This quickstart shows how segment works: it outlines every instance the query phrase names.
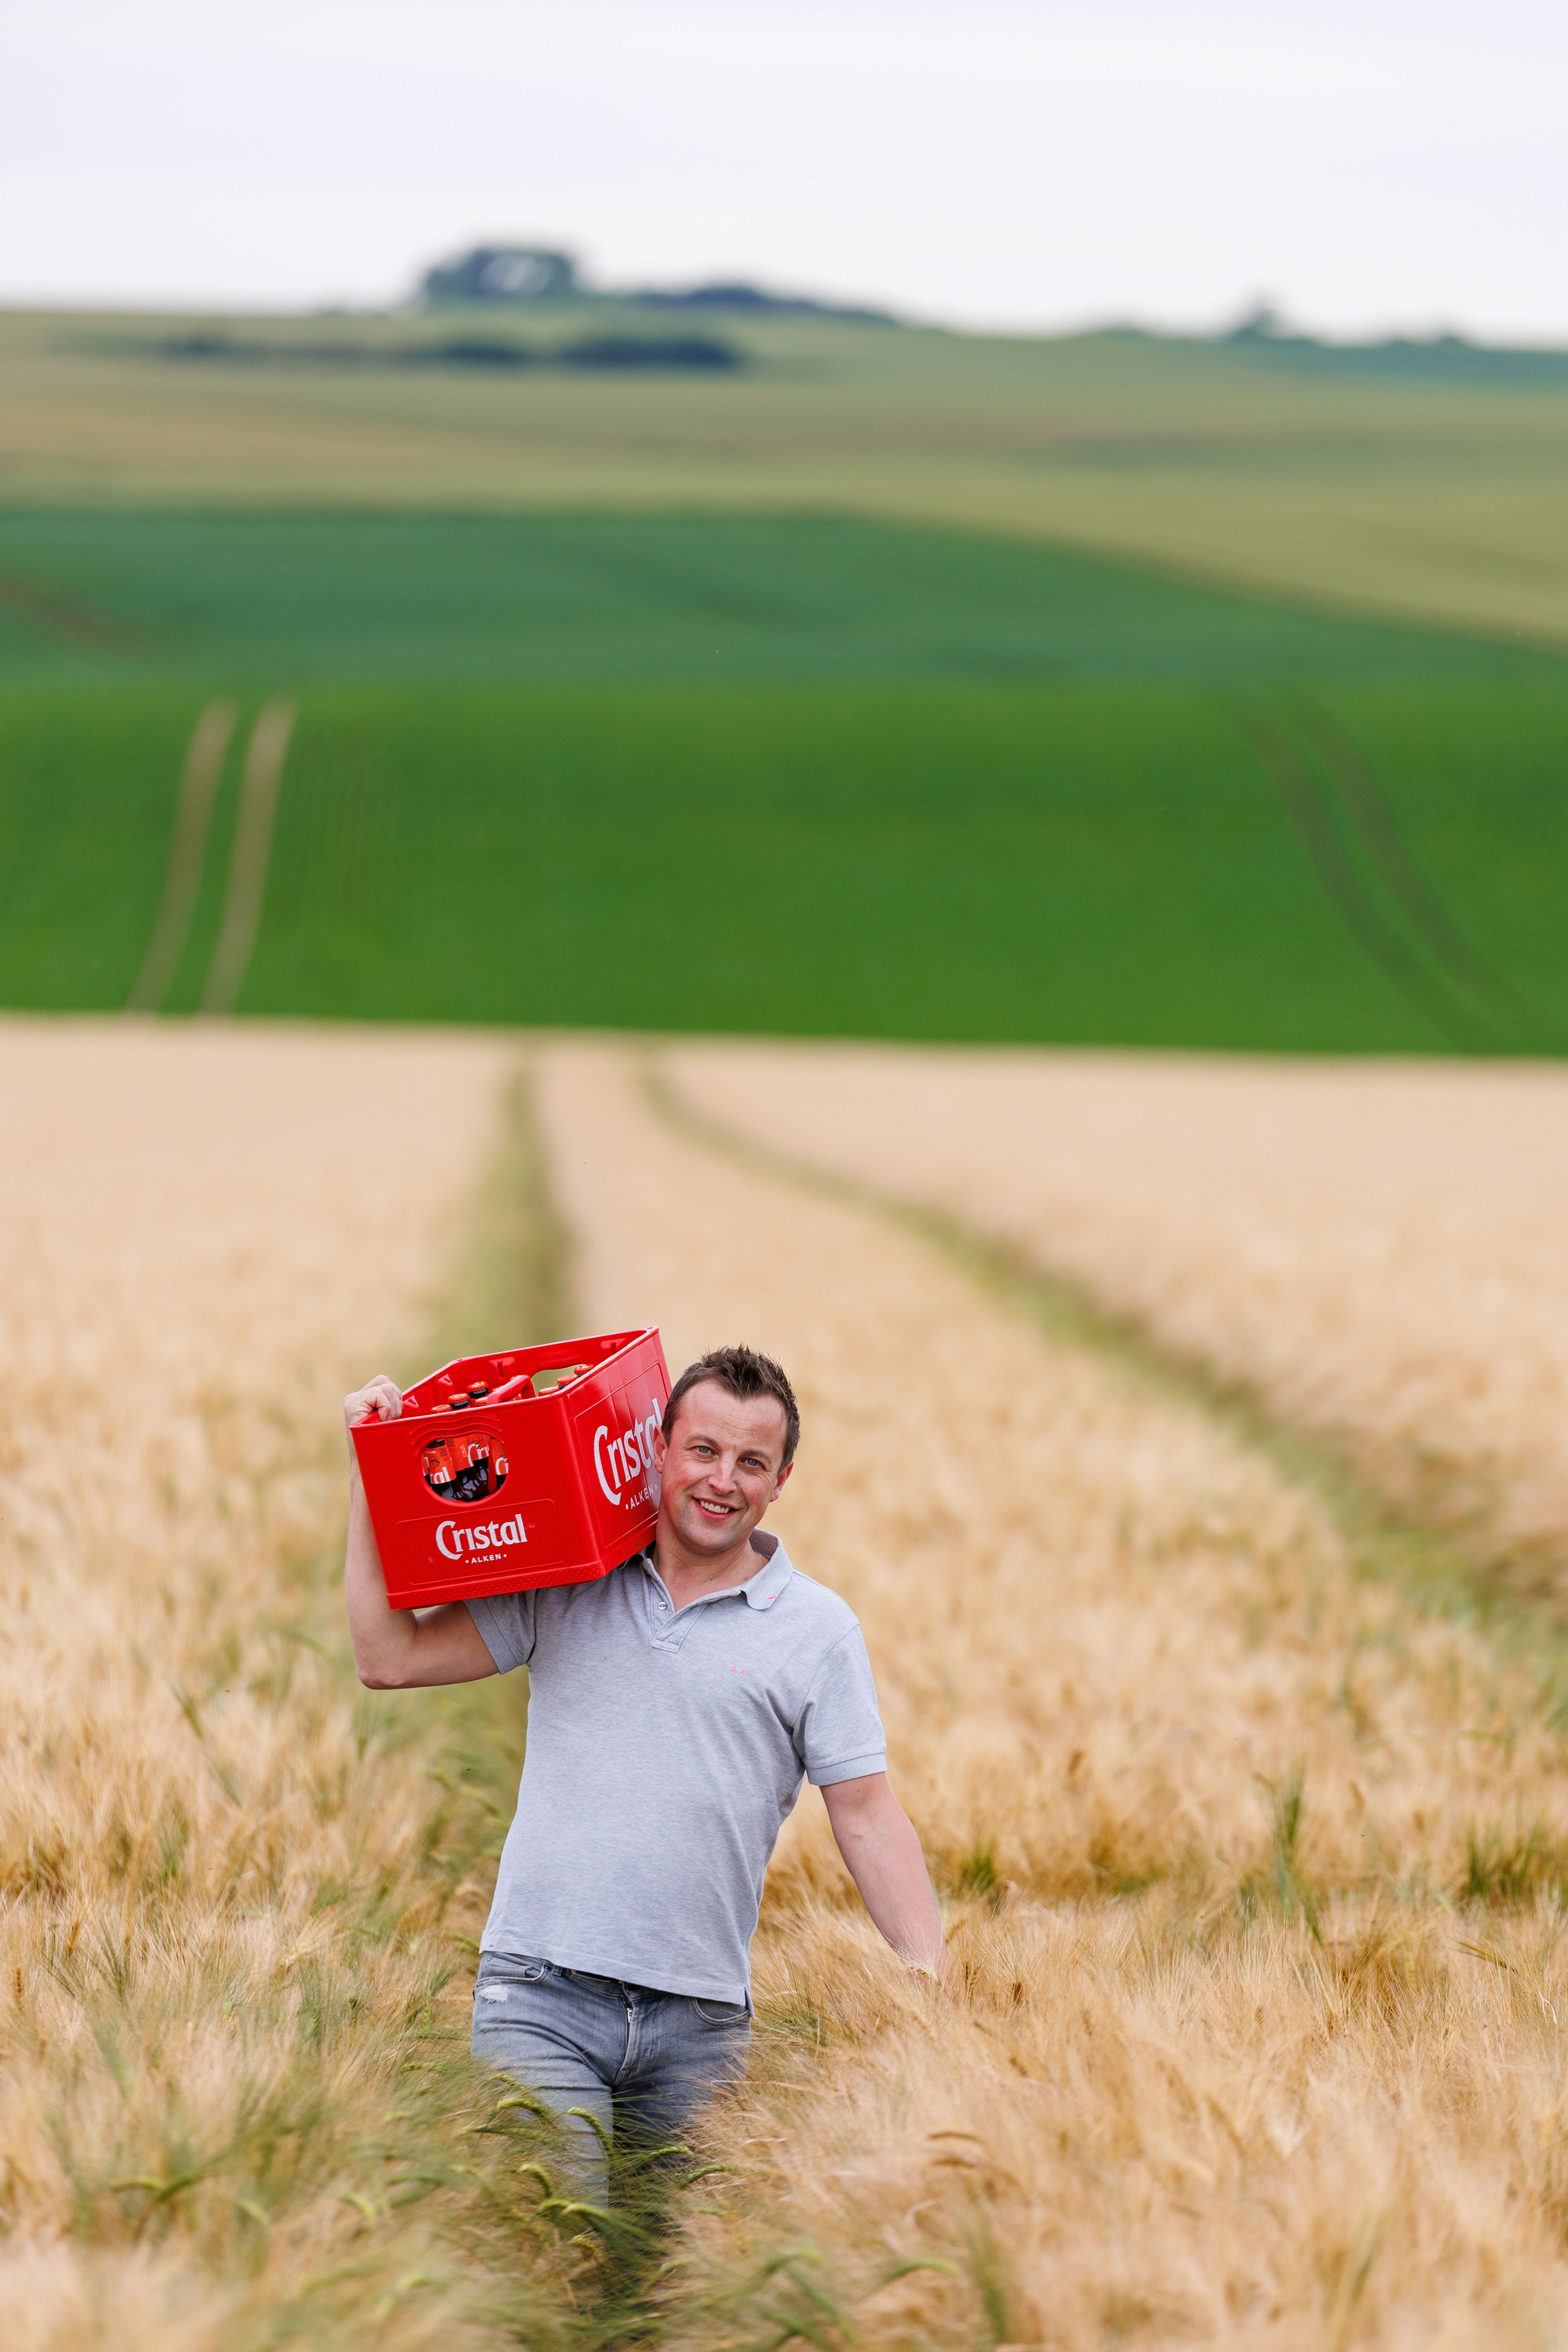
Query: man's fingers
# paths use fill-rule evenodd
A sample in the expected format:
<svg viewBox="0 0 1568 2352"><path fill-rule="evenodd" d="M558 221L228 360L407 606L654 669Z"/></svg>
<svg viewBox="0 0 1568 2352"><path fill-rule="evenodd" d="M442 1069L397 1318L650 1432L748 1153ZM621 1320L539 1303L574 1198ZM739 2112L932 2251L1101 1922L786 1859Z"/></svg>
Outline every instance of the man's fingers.
<svg viewBox="0 0 1568 2352"><path fill-rule="evenodd" d="M402 1393L396 1384L387 1375L377 1375L362 1388L344 1396L343 1406L345 1421L351 1428L374 1416L384 1421L399 1417L402 1410Z"/></svg>

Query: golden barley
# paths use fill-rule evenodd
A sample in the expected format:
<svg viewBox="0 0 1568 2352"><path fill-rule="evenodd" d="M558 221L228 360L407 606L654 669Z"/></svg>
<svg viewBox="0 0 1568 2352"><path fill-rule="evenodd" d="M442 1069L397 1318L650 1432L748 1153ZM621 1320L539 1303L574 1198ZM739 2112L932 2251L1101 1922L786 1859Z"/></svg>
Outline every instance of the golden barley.
<svg viewBox="0 0 1568 2352"><path fill-rule="evenodd" d="M800 1468L776 1515L800 1564L839 1586L860 1612L881 1680L895 1775L947 1895L965 1994L933 2004L883 1955L848 1894L816 1799L807 1794L781 1843L758 1949L762 2021L751 2084L713 2116L711 2155L736 2170L694 2189L667 2322L677 2344L777 2343L792 2326L831 2343L852 2323L861 2345L1215 2341L1275 2346L1549 2343L1568 2325L1560 1891L1568 1874L1563 1746L1536 1680L1460 1624L1421 1618L1393 1587L1359 1580L1323 1508L1201 1412L1039 1337L910 1235L872 1214L728 1160L656 1116L621 1055L584 1045L552 1053L543 1096L591 1315L661 1314L674 1362L724 1337L775 1349L798 1378L806 1423ZM700 1051L680 1061L687 1093L710 1116L733 1108L743 1055Z"/></svg>
<svg viewBox="0 0 1568 2352"><path fill-rule="evenodd" d="M714 2107L655 2305L672 2347L995 2345L1549 2346L1568 2332L1568 1978L1562 1941L1568 1844L1563 1738L1539 1662L1357 1572L1325 1504L1195 1400L1047 1336L893 1220L726 1155L658 1107L628 1050L587 1043L538 1048L555 1178L576 1237L582 1328L659 1320L673 1364L722 1337L775 1348L798 1378L806 1439L777 1520L797 1558L860 1611L879 1670L895 1773L942 1885L962 1989L944 2001L910 1980L858 1911L811 1793L785 1828L758 1938L759 2031L749 2081ZM260 2352L262 2347L585 2347L604 2336L590 2249L557 2242L531 2184L463 2067L464 1937L476 1930L515 1756L516 1688L374 1700L353 1689L331 1584L342 1519L337 1394L377 1358L416 1346L492 1159L506 1048L491 1041L20 1021L0 1027L4 1803L0 1839L0 2294L22 2352ZM1138 1189L1042 1145L984 1057L911 1056L906 1108L879 1057L691 1047L677 1066L693 1107L1019 1234L1037 1164L1078 1201L1131 1305L1252 1285L1250 1252L1289 1193L1289 1151L1232 1252L1194 1173L1167 1224L1110 1213ZM1399 1427L1351 1408L1381 1391L1350 1362L1367 1304L1312 1295L1308 1265L1272 1294L1300 1323L1301 1384L1251 1362L1260 1385L1398 1463ZM1439 1286L1485 1274L1479 1156L1445 1225L1411 1178ZM1519 1438L1504 1471L1539 1442L1468 1339L1431 1383ZM1378 1256L1329 1178L1324 1284ZM518 1318L507 1267L542 1244L531 1210L481 1276L499 1317ZM1294 1074L1207 1074L1244 1138L1246 1081L1273 1118ZM1102 1119L1152 1161L1162 1120L1131 1106ZM1009 1172L954 1192L964 1129ZM1391 1177L1368 1183L1364 1216L1396 1223ZM1151 1095L1178 1138L1177 1088Z"/></svg>
<svg viewBox="0 0 1568 2352"><path fill-rule="evenodd" d="M462 1937L481 1916L508 1759L504 1712L491 1709L494 1769L465 1780L437 1708L394 1715L359 1692L346 1661L337 1597L343 1479L339 1397L425 1322L493 1130L503 1048L468 1040L16 1021L0 1027L0 1442L5 1513L0 1654L0 2309L23 2352L222 2352L283 2340L402 2347L509 2341L531 2279L491 2325L482 2313L502 2297L484 2233L519 2251L484 2164L465 2163L446 2088L459 2076Z"/></svg>
<svg viewBox="0 0 1568 2352"><path fill-rule="evenodd" d="M712 1045L678 1057L694 1096L759 1139L997 1236L1143 1322L1163 1344L1253 1386L1285 1418L1331 1433L1401 1506L1445 1520L1526 1584L1563 1587L1568 1563L1568 1076L1554 1066L1248 1062L1241 1058L934 1049Z"/></svg>

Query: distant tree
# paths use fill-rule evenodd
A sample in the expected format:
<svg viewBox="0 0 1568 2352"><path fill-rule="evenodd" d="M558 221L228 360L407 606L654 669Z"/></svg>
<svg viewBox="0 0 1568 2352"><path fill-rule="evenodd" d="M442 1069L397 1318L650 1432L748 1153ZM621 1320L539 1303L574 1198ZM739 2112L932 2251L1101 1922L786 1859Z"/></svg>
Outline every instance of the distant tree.
<svg viewBox="0 0 1568 2352"><path fill-rule="evenodd" d="M626 299L649 307L831 318L854 322L890 325L899 323L892 313L862 306L846 305L803 296L779 295L745 281L721 281L677 289L645 288L628 289Z"/></svg>
<svg viewBox="0 0 1568 2352"><path fill-rule="evenodd" d="M581 367L731 370L744 365L743 354L733 346L712 337L693 335L654 337L614 334L585 339L566 346L555 355L565 364Z"/></svg>
<svg viewBox="0 0 1568 2352"><path fill-rule="evenodd" d="M1289 338L1293 331L1277 307L1267 299L1259 299L1250 305L1229 329L1224 331L1219 340L1237 343L1272 341Z"/></svg>
<svg viewBox="0 0 1568 2352"><path fill-rule="evenodd" d="M422 278L422 295L432 303L480 302L521 302L571 299L582 291L574 257L564 252L521 247L477 247L432 267Z"/></svg>

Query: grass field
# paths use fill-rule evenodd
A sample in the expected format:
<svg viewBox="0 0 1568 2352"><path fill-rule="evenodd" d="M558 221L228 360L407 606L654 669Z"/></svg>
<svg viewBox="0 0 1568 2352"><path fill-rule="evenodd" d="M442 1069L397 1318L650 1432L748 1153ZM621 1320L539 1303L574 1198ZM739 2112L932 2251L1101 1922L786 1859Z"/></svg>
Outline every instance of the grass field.
<svg viewBox="0 0 1568 2352"><path fill-rule="evenodd" d="M1100 335L1045 341L796 320L723 324L752 364L721 379L216 364L156 356L158 342L223 321L14 314L0 319L0 497L37 504L657 509L827 511L921 521L1088 547L1333 606L1568 642L1568 388L1560 371L1448 359L1338 363L1323 355ZM407 321L236 322L245 338L404 341ZM525 331L556 340L584 331L581 313L532 319ZM667 317L595 313L596 322L668 333ZM495 318L443 320L440 332L496 331Z"/></svg>
<svg viewBox="0 0 1568 2352"><path fill-rule="evenodd" d="M1568 369L1458 352L1347 355L1110 335L1035 342L798 319L725 325L745 363L729 374L378 365L373 354L497 321L245 321L246 360L174 356L193 321L10 316L0 325L0 1001L20 1007L192 1011L1280 1050L1559 1052L1568 1038L1568 957L1561 927L1568 624ZM213 701L238 706L216 782L192 782L185 747ZM593 307L530 320L534 341L668 322ZM767 941L740 995L716 896ZM270 785L245 764L262 701L284 763Z"/></svg>
<svg viewBox="0 0 1568 2352"><path fill-rule="evenodd" d="M1225 685L1286 678L1563 675L1562 660L1449 632L1389 625L1211 589L1145 570L988 535L821 516L686 515L641 516L35 511L13 507L0 514L0 677L101 686L163 676L228 687L633 679L813 681L842 677L1152 678Z"/></svg>
<svg viewBox="0 0 1568 2352"><path fill-rule="evenodd" d="M1479 1588L1420 1525L1377 1514L1279 1425L1247 1433L1197 1381L1064 1323L1052 1299L861 1202L747 1159L722 1132L720 1069L589 1042L536 1044L538 1129L501 1110L512 1049L454 1036L177 1029L58 1021L0 1024L6 1374L0 1408L10 1790L0 1874L0 2291L18 2352L590 2352L629 2338L616 2231L550 2203L550 2158L462 2061L470 1948L516 1761L516 1690L371 1698L354 1689L333 1582L342 1528L334 1392L374 1354L424 1361L438 1298L466 1260L468 1306L525 1328L563 1315L563 1246L534 1158L542 1131L585 1327L657 1311L673 1360L735 1333L780 1350L799 1381L806 1433L779 1524L799 1562L845 1591L867 1625L900 1787L937 1874L959 1989L945 2003L912 1987L860 1915L809 1792L780 1843L757 1948L758 2026L748 2082L712 2110L633 2325L677 2352L816 2342L832 2352L1197 2341L1281 2352L1550 2346L1568 2325L1562 2167L1566 1643L1559 1622ZM1180 1236L1143 1231L1144 1276L1181 1266ZM1495 1082L1451 1073L1480 1135ZM1440 1213L1409 1237L1440 1266L1448 1236ZM1279 1307L1305 1330L1321 1304L1306 1280ZM1216 1258L1210 1291L1251 1274Z"/></svg>
<svg viewBox="0 0 1568 2352"><path fill-rule="evenodd" d="M246 1013L945 1038L1353 1050L1557 1051L1568 1032L1568 958L1557 910L1568 851L1559 772L1568 732L1568 669L1549 653L1262 602L1054 549L834 518L10 513L0 519L0 575L22 583L0 620L0 1002L107 1010L131 998L160 916L188 735L215 694L242 706L212 807L189 923L157 1003L177 1013L204 1002L233 883L245 741L263 688L297 702L254 948L233 1001ZM716 890L771 944L737 992L728 927L708 919Z"/></svg>

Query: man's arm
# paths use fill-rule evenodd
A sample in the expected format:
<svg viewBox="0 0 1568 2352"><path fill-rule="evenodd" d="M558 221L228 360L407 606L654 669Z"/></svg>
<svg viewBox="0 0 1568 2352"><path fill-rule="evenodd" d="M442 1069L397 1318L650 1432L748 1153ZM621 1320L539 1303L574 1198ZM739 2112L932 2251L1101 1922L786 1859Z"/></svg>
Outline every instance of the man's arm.
<svg viewBox="0 0 1568 2352"><path fill-rule="evenodd" d="M892 1793L886 1773L876 1773L824 1786L822 1792L838 1848L871 1916L885 1938L905 1960L947 1981L947 1962L937 1904L916 1832Z"/></svg>
<svg viewBox="0 0 1568 2352"><path fill-rule="evenodd" d="M372 1688L418 1687L478 1680L497 1673L495 1663L463 1602L440 1605L424 1613L393 1610L388 1601L377 1546L351 1438L350 1515L345 1570L345 1597L357 1671L362 1683ZM349 1428L374 1416L384 1420L401 1415L401 1391L383 1374L344 1399L344 1420Z"/></svg>

